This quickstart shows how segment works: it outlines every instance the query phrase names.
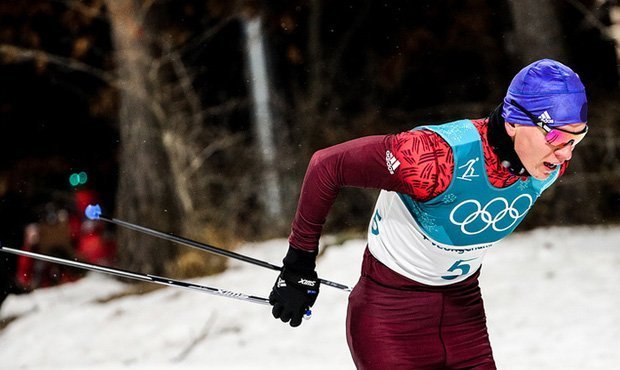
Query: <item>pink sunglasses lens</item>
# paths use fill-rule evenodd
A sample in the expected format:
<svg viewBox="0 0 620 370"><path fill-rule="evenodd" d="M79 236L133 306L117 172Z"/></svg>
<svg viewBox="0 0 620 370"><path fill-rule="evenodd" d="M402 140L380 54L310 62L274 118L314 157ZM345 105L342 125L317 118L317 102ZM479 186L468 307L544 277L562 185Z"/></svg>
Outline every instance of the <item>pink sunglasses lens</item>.
<svg viewBox="0 0 620 370"><path fill-rule="evenodd" d="M586 133L581 134L577 134L577 135L553 129L546 135L546 139L549 144L557 146L565 145L571 141L573 146L577 144L584 138Z"/></svg>

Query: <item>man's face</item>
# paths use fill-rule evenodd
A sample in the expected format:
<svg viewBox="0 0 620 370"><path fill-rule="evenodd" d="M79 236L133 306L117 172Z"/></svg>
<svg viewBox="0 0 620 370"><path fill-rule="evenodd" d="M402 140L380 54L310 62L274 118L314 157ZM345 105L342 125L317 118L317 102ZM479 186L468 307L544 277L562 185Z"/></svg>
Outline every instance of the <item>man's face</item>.
<svg viewBox="0 0 620 370"><path fill-rule="evenodd" d="M506 122L506 130L513 140L515 150L527 171L535 178L541 180L545 179L559 166L566 161L570 160L572 156L573 146L569 143L556 146L548 143L545 137L546 133L543 129L537 126L521 125L513 125ZM564 130L574 132L581 132L585 127L585 123L578 123L558 127Z"/></svg>

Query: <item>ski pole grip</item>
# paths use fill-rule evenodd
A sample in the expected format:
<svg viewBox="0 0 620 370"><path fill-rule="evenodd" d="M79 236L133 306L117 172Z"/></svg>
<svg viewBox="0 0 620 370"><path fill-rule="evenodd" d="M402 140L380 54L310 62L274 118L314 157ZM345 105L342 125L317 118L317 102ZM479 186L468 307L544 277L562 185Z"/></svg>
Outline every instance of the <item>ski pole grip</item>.
<svg viewBox="0 0 620 370"><path fill-rule="evenodd" d="M100 218L102 211L101 213L101 208L98 204L94 205L89 204L86 208L85 211L85 215L88 219L93 220L97 220Z"/></svg>

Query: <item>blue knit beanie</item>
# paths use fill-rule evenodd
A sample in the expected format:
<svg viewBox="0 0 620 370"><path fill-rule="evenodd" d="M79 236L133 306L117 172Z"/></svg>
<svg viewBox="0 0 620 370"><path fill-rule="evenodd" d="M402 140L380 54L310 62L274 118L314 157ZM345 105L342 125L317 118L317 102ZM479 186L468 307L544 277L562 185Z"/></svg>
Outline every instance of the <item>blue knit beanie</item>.
<svg viewBox="0 0 620 370"><path fill-rule="evenodd" d="M568 124L587 123L587 101L585 88L577 74L568 67L561 63L550 59L542 59L531 64L522 69L512 80L505 98L502 112L502 116L507 122L525 125L534 125L530 118L510 101L514 100L549 126L560 126Z"/></svg>

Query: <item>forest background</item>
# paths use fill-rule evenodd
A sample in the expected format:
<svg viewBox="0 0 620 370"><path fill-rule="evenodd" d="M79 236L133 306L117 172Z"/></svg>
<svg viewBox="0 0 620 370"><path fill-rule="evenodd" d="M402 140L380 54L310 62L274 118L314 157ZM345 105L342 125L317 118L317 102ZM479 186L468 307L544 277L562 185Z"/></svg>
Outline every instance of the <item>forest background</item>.
<svg viewBox="0 0 620 370"><path fill-rule="evenodd" d="M561 60L580 74L588 90L590 133L577 149L566 175L541 198L520 229L546 225L602 224L620 222L620 117L618 45L620 38L620 7L617 0L453 0L447 1L305 0L281 1L218 0L50 0L0 1L0 173L20 196L25 207L36 208L42 199L64 199L76 190L68 184L69 173L84 171L90 176L87 186L98 191L106 215L230 248L242 241L286 236L299 194L299 189L309 157L318 149L364 135L396 133L420 125L487 116L501 101L512 76L527 63L545 57ZM117 230L118 265L147 273L189 275L220 271L226 266L222 259L197 254L133 232ZM366 228L377 190L349 189L341 192L325 228L326 233L359 233Z"/></svg>

